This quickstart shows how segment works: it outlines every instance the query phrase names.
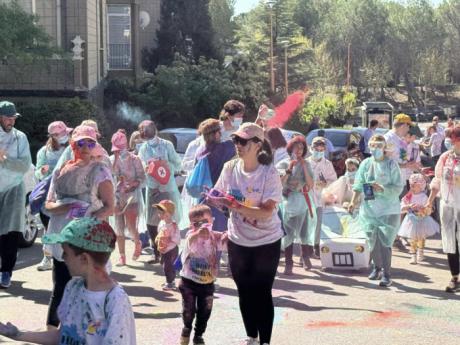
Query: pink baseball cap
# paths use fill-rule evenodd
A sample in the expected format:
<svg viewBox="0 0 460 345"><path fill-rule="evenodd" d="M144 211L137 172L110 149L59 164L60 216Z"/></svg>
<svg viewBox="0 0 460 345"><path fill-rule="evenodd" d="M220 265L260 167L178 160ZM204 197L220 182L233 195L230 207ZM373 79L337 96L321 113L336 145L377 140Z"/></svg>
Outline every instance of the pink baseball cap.
<svg viewBox="0 0 460 345"><path fill-rule="evenodd" d="M256 124L254 123L248 122L242 124L237 131L232 134L232 136L237 136L241 138L246 139L248 140L253 138L257 138L262 142L264 141L265 137L263 128Z"/></svg>
<svg viewBox="0 0 460 345"><path fill-rule="evenodd" d="M49 135L62 135L67 134L67 135L72 132L73 128L71 128L67 127L65 123L61 121L55 121L51 123L50 123L48 127L48 131Z"/></svg>
<svg viewBox="0 0 460 345"><path fill-rule="evenodd" d="M72 135L72 141L74 142L78 141L82 139L89 139L95 141L97 141L97 134L96 130L92 127L83 125L80 125L75 128Z"/></svg>
<svg viewBox="0 0 460 345"><path fill-rule="evenodd" d="M112 146L111 150L112 152L124 150L128 148L128 143L126 135L124 132L119 130L113 135L111 140Z"/></svg>

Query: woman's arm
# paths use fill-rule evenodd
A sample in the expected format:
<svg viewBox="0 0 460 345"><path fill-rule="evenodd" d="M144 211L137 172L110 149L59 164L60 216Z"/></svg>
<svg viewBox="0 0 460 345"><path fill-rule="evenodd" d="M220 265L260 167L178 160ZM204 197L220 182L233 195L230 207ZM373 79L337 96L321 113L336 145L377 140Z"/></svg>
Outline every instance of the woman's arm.
<svg viewBox="0 0 460 345"><path fill-rule="evenodd" d="M99 184L98 189L98 195L100 199L103 204L103 207L93 213L92 216L102 220L105 220L109 216L113 214L114 206L114 190L112 182L109 180L105 180Z"/></svg>
<svg viewBox="0 0 460 345"><path fill-rule="evenodd" d="M271 200L267 200L265 203L261 203L259 207L252 207L246 206L238 202L229 203L228 207L231 211L240 213L244 216L249 218L260 219L266 219L271 217L277 205L276 201Z"/></svg>

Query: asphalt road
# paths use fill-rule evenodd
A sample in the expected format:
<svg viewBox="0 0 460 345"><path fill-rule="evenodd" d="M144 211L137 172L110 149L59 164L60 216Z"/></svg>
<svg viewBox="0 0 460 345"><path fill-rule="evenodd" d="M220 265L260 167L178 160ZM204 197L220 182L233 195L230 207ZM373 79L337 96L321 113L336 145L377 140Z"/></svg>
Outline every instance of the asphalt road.
<svg viewBox="0 0 460 345"><path fill-rule="evenodd" d="M393 257L393 286L385 289L367 279L367 271L325 272L320 269L318 260L313 260L314 268L308 273L299 267L294 268L295 275L289 278L279 275L276 280L273 292L276 309L272 345L341 344L442 344L458 344L460 333L460 295L449 294L442 291L450 278L445 257L440 248L440 238L427 241L426 263L414 266L409 264L409 254L395 250ZM114 267L112 276L121 283L129 295L135 312L138 344L155 345L177 345L182 325L180 316L181 300L179 292L163 292L160 287L164 280L160 266L146 264L147 256L142 256L139 261L122 268ZM11 288L0 292L0 321L10 320L24 329L38 330L44 327L51 285L51 272L37 272L36 267L41 258L40 244L36 243L32 248L21 250L18 264ZM208 345L237 345L245 335L238 306L237 293L233 281L229 278L218 278L220 288L216 294L214 308L205 338ZM0 337L0 344L10 344L7 339ZM281 262L279 272L284 268Z"/></svg>

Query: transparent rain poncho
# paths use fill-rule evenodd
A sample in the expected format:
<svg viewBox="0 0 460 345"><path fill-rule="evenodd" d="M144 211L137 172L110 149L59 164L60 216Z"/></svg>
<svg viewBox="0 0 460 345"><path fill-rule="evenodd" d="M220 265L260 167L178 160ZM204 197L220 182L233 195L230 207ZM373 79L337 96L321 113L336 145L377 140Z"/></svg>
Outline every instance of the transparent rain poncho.
<svg viewBox="0 0 460 345"><path fill-rule="evenodd" d="M400 223L400 205L399 196L402 191L404 182L401 177L400 168L396 162L386 157L381 161L376 161L372 156L362 162L356 174L353 190L359 192L363 192L363 185L367 183L371 184L375 182L379 184L384 188L384 192L374 192L375 200L361 200L357 225L361 227L368 239L370 249L372 250L377 240L380 240L383 245L387 247L391 247L397 234Z"/></svg>
<svg viewBox="0 0 460 345"><path fill-rule="evenodd" d="M302 188L306 185L306 179L302 167L298 163L293 169L292 173L288 178L286 182L283 186L283 199L280 208L284 229L286 233L282 240L282 247L285 248L295 242L303 244L314 245L315 239L315 231L317 222L314 199L311 190L308 194L312 211L311 214L305 196L302 192ZM278 171L284 176L285 170L289 167L290 158L283 160L276 165ZM308 161L306 161L308 173L313 176L312 170Z"/></svg>

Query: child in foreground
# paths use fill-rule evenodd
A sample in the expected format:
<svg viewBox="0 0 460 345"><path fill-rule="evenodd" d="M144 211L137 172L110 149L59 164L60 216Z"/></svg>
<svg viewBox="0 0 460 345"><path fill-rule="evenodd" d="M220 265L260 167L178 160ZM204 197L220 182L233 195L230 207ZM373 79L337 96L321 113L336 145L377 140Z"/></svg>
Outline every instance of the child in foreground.
<svg viewBox="0 0 460 345"><path fill-rule="evenodd" d="M193 341L193 345L200 345L205 344L203 337L209 319L211 314L213 303L213 294L215 289L214 282L217 276L218 270L218 257L217 252L221 250L222 244L226 239L226 233L216 232L212 231L212 211L207 205L197 205L192 208L189 213L189 217L191 225L191 229L187 234L184 248L181 255L182 269L180 273L181 279L179 289L182 295L183 303L183 310L182 314L184 325L181 336L180 345L188 345L195 315L196 315L195 330Z"/></svg>
<svg viewBox="0 0 460 345"><path fill-rule="evenodd" d="M116 244L116 235L108 223L92 218L81 218L72 221L58 234L50 234L43 237L42 242L48 244L62 244L64 260L73 278L67 283L63 298L58 309L58 316L60 320L60 328L38 332L21 331L14 325L9 322L5 324L0 322L0 335L19 341L40 344L77 344L98 345L102 344L123 345L136 345L136 337L133 311L128 297L123 288L110 278L105 267Z"/></svg>
<svg viewBox="0 0 460 345"><path fill-rule="evenodd" d="M175 211L175 204L169 200L163 200L159 203L152 206L157 208L159 212L160 222L158 226L158 234L155 240L155 243L161 255L160 263L162 263L164 272L166 279L166 283L162 284L162 288L166 291L171 290L175 290L176 286L174 281L176 273L174 266L174 263L178 255L178 246L180 243L180 232L178 227L173 218Z"/></svg>

